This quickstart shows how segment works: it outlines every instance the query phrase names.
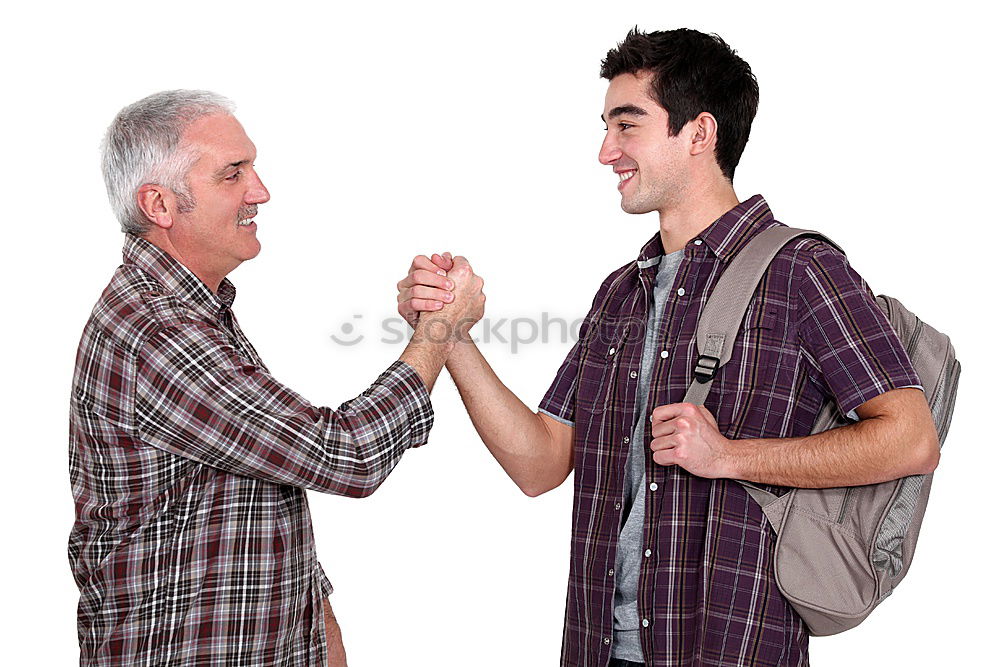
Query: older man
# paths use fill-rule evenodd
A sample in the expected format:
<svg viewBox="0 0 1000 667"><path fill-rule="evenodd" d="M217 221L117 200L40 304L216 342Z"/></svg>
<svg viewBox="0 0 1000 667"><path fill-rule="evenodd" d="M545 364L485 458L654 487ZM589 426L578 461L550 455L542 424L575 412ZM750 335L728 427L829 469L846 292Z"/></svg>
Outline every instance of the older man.
<svg viewBox="0 0 1000 667"><path fill-rule="evenodd" d="M341 665L347 663L327 597L332 589L317 560L305 489L358 497L373 493L408 448L426 443L433 416L428 395L452 346L447 334L462 333L483 314L482 282L467 268L449 273L455 298L433 321L421 322L411 343L365 392L336 409L315 406L274 379L238 325L231 308L236 291L225 275L260 252L254 217L270 195L255 170L256 150L224 98L204 91L169 91L153 95L122 109L108 130L104 150L104 175L112 204L125 234L124 259L98 301L81 337L73 383L70 422L70 471L77 516L69 541L70 563L82 595L77 616L82 665Z"/></svg>

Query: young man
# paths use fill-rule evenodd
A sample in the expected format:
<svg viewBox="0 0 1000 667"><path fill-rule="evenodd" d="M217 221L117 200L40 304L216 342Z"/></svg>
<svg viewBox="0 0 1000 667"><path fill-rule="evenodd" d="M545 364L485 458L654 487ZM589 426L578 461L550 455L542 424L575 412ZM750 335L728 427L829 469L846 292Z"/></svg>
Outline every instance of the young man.
<svg viewBox="0 0 1000 667"><path fill-rule="evenodd" d="M731 258L756 234L778 223L759 194L740 203L731 184L757 108L758 86L748 66L720 38L689 30L643 33L634 30L602 63L602 74L609 82L603 116L608 128L598 159L617 174L622 208L629 213L659 212L659 229L633 261L611 273L599 289L575 344L535 414L504 387L471 341L456 346L447 363L474 424L490 451L524 492L534 496L556 487L575 470L572 549L562 661L568 667L618 665L807 665L807 629L778 591L771 566L772 532L759 507L733 479L755 481L780 494L782 487L822 487L867 484L932 471L938 458L937 436L917 376L867 287L839 252L815 239L795 241L779 253L759 285L730 362L718 374L703 408L681 403L697 360L695 333L700 311ZM418 257L400 286L400 313L415 323L417 311L435 312L451 299L436 269L450 270L450 256ZM816 435L808 435L821 405L828 396L857 423Z"/></svg>
<svg viewBox="0 0 1000 667"><path fill-rule="evenodd" d="M327 597L333 590L317 560L305 489L359 497L372 493L392 470L406 449L426 443L433 419L429 393L452 345L441 332L463 332L483 314L482 283L466 265L451 270L455 299L434 318L421 321L412 343L365 392L336 409L314 406L273 378L239 326L231 308L236 290L225 275L260 252L254 217L270 195L255 170L256 151L225 99L205 91L158 92L123 109L109 128L104 148L104 174L111 201L125 233L124 260L98 301L80 342L72 389L70 423L70 473L77 513L69 544L70 562L82 595L77 616L82 665L346 665L343 646Z"/></svg>

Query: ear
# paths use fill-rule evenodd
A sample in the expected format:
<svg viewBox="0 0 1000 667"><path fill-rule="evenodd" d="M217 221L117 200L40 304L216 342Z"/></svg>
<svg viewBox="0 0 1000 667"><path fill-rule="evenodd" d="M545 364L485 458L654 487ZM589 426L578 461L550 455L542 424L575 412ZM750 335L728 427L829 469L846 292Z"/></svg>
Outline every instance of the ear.
<svg viewBox="0 0 1000 667"><path fill-rule="evenodd" d="M173 222L170 210L175 208L172 204L173 193L168 189L156 184L144 184L137 190L137 203L140 210L151 224L166 230L172 228Z"/></svg>
<svg viewBox="0 0 1000 667"><path fill-rule="evenodd" d="M709 152L714 155L714 150L717 137L717 133L718 127L717 122L713 115L707 112L702 112L694 119L689 123L692 127L692 131L690 149L690 155L694 156Z"/></svg>

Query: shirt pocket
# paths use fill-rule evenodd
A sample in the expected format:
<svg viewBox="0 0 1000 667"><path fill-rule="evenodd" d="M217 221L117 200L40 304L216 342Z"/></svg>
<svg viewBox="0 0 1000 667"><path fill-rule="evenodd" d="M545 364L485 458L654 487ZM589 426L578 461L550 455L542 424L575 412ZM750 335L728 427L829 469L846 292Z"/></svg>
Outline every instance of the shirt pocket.
<svg viewBox="0 0 1000 667"><path fill-rule="evenodd" d="M748 308L734 342L731 359L725 366L716 384L718 389L728 394L729 398L724 403L741 404L745 401L759 401L762 392L769 396L787 391L793 381L796 364L794 347L789 348L784 339L785 328L781 310L772 303L767 303L754 299Z"/></svg>
<svg viewBox="0 0 1000 667"><path fill-rule="evenodd" d="M621 356L625 328L616 322L601 322L594 325L583 342L584 348L578 375L576 405L579 410L590 412L601 412L606 409L612 392L614 375L618 367L618 361Z"/></svg>
<svg viewBox="0 0 1000 667"><path fill-rule="evenodd" d="M770 342L780 341L783 336L783 329L779 321L779 307L775 304L755 298L749 305L740 327L736 340L740 346L752 348Z"/></svg>

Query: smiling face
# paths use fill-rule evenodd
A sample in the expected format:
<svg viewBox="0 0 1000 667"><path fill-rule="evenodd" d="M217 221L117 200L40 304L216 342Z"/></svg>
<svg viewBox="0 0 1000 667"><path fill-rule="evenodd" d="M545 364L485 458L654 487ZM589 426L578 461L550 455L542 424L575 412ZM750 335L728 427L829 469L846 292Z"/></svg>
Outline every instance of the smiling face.
<svg viewBox="0 0 1000 667"><path fill-rule="evenodd" d="M599 154L599 162L612 166L617 177L622 209L629 213L643 213L667 210L683 200L688 189L690 164L685 149L685 130L674 136L668 136L668 114L649 94L649 84L652 74L646 71L636 74L621 74L610 81L602 118L607 125L607 133Z"/></svg>
<svg viewBox="0 0 1000 667"><path fill-rule="evenodd" d="M200 117L186 129L182 137L181 150L191 150L198 159L185 177L195 204L191 210L172 212L173 222L169 232L170 241L182 258L183 263L211 287L241 263L256 256L260 250L260 244L256 237L256 224L253 220L259 204L269 201L269 193L254 170L256 149L237 120L229 114L219 113Z"/></svg>

